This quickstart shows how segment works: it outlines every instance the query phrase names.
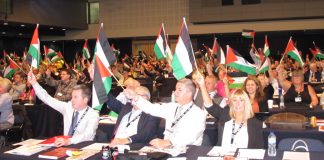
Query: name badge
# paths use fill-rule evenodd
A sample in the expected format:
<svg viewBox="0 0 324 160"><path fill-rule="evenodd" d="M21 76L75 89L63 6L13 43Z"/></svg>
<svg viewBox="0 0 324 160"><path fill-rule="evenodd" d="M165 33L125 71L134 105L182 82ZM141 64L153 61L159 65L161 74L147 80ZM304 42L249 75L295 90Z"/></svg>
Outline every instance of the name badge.
<svg viewBox="0 0 324 160"><path fill-rule="evenodd" d="M295 102L301 102L302 100L303 99L299 96L297 97L295 97Z"/></svg>
<svg viewBox="0 0 324 160"><path fill-rule="evenodd" d="M59 96L63 96L63 94L59 92L59 93L56 94Z"/></svg>

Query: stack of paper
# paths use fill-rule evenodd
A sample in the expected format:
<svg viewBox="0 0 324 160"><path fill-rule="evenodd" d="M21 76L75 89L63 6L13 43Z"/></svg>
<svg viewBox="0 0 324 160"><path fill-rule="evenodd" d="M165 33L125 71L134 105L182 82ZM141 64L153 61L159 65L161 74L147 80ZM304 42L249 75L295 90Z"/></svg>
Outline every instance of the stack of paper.
<svg viewBox="0 0 324 160"><path fill-rule="evenodd" d="M12 154L19 155L30 156L34 154L50 148L51 147L46 146L34 145L25 145L21 146L12 150L10 150L3 153Z"/></svg>

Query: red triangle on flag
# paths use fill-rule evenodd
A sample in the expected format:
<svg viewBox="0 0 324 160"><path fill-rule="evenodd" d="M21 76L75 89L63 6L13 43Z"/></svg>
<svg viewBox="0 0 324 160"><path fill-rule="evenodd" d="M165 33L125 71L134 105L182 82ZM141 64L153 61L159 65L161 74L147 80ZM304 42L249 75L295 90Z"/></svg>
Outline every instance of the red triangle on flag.
<svg viewBox="0 0 324 160"><path fill-rule="evenodd" d="M231 47L227 46L227 51L226 60L226 64L229 64L234 62L238 60L236 56Z"/></svg>
<svg viewBox="0 0 324 160"><path fill-rule="evenodd" d="M290 38L286 48L285 53L286 54L289 52L294 50L295 48L294 44L291 38Z"/></svg>
<svg viewBox="0 0 324 160"><path fill-rule="evenodd" d="M95 62L98 67L99 73L101 78L102 77L110 77L111 75L111 73L109 71L102 62L98 56L96 56L96 62Z"/></svg>
<svg viewBox="0 0 324 160"><path fill-rule="evenodd" d="M19 67L10 57L9 61L9 65L11 69L18 69Z"/></svg>
<svg viewBox="0 0 324 160"><path fill-rule="evenodd" d="M39 40L38 31L38 24L36 28L35 28L31 43L32 44L39 44Z"/></svg>

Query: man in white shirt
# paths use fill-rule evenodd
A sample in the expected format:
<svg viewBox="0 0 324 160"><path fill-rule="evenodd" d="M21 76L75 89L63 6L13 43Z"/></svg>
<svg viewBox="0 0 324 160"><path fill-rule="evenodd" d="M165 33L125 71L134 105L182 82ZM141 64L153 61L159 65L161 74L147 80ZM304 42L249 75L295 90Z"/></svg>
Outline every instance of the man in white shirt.
<svg viewBox="0 0 324 160"><path fill-rule="evenodd" d="M29 71L28 76L28 80L33 87L38 98L51 107L59 112L63 115L64 127L64 135L72 137L67 139L61 138L57 138L55 142L56 146L60 146L74 144L79 143L85 141L89 141L94 139L96 132L98 126L99 116L98 112L94 110L90 107L87 104L90 99L91 93L90 89L84 85L77 85L73 87L72 92L72 97L71 101L67 102L63 102L56 99L50 96L38 83L33 73Z"/></svg>
<svg viewBox="0 0 324 160"><path fill-rule="evenodd" d="M196 89L195 85L191 80L187 79L183 79L177 82L175 93L175 98L177 103L157 104L153 104L138 95L133 91L127 89L124 91L126 96L130 99L132 99L132 103L137 106L143 111L152 115L166 119L166 124L164 134L164 139L157 138L152 140L150 144L158 148L167 148L173 146L200 145L201 145L205 128L206 115L203 109L197 106L193 102L193 97L195 93Z"/></svg>

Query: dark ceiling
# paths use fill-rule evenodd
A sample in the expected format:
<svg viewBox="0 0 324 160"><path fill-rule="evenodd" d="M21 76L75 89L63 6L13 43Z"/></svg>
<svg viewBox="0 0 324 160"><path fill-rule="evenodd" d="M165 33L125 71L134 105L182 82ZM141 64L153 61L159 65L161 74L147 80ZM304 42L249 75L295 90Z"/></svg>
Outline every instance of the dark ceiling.
<svg viewBox="0 0 324 160"><path fill-rule="evenodd" d="M31 38L34 30L36 26L36 24L30 24L13 22L9 22L2 20L0 20L0 37L16 37L27 38ZM65 28L52 26L41 25L40 23L39 28L39 35L42 36L65 36L65 31L69 29Z"/></svg>

